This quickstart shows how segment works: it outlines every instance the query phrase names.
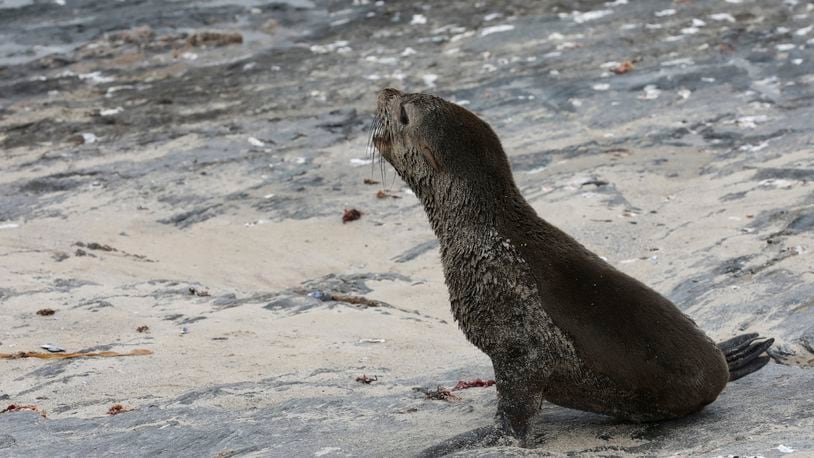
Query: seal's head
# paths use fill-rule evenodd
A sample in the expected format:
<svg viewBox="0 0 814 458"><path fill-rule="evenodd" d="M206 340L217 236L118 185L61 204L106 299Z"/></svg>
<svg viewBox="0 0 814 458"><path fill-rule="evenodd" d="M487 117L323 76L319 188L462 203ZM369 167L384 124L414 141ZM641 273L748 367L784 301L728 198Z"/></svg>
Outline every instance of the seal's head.
<svg viewBox="0 0 814 458"><path fill-rule="evenodd" d="M419 93L405 93L389 87L378 92L377 109L372 132L371 143L414 191L421 198L449 192L451 186L465 192L481 191L502 193L506 183L513 184L508 161L498 138L488 124L471 112L460 106L432 95Z"/></svg>

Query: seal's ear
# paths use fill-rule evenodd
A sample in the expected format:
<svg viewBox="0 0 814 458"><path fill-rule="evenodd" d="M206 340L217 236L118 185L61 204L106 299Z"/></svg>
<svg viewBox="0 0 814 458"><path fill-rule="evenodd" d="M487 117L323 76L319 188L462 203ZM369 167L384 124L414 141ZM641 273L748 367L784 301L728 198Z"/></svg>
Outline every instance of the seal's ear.
<svg viewBox="0 0 814 458"><path fill-rule="evenodd" d="M419 150L424 157L430 165L434 171L439 171L440 169L438 162L436 159L434 151L426 144L423 142L419 142Z"/></svg>

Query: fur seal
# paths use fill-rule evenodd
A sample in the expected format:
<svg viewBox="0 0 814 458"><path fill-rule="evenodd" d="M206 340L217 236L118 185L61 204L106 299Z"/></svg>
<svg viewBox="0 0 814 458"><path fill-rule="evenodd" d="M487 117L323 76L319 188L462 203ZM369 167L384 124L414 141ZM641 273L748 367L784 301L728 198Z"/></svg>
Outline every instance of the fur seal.
<svg viewBox="0 0 814 458"><path fill-rule="evenodd" d="M716 345L696 324L667 299L635 279L615 269L564 232L539 217L518 190L499 139L489 125L467 109L432 95L385 89L379 92L370 145L393 167L421 201L439 243L453 315L469 341L492 359L498 394L497 429L523 441L531 420L543 400L565 407L607 415L631 422L647 422L671 419L692 414L715 400L727 383L767 365L770 357L763 355L774 339L758 339L757 334L742 335Z"/></svg>

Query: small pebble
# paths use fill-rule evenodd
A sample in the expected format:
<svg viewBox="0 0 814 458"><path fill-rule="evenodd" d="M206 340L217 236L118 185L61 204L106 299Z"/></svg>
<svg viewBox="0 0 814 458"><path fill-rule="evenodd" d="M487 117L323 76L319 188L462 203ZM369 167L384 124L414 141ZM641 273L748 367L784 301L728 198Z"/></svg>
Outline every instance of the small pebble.
<svg viewBox="0 0 814 458"><path fill-rule="evenodd" d="M41 348L46 350L49 352L54 353L65 352L65 349L57 345L52 344L48 343L50 344L44 344L40 346Z"/></svg>

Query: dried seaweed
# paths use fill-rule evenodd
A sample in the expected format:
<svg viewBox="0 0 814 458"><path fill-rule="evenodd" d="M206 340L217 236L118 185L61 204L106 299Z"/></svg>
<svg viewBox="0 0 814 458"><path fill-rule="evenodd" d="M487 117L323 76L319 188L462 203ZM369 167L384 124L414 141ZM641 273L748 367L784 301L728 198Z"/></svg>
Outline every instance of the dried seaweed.
<svg viewBox="0 0 814 458"><path fill-rule="evenodd" d="M388 306L383 302L379 301L365 298L366 297L359 296L340 294L330 294L329 296L330 300L352 304L357 305L362 305L366 307L377 307Z"/></svg>
<svg viewBox="0 0 814 458"><path fill-rule="evenodd" d="M373 377L369 377L364 374L363 375L356 377L355 381L358 382L365 384L370 384L378 380L378 377L374 375Z"/></svg>
<svg viewBox="0 0 814 458"><path fill-rule="evenodd" d="M88 357L112 357L135 356L141 356L154 354L151 350L143 349L136 349L128 353L121 353L112 351L94 352L70 353L47 353L28 351L30 352L6 353L0 353L0 359L4 359L8 360L29 358L48 359L68 359Z"/></svg>
<svg viewBox="0 0 814 458"><path fill-rule="evenodd" d="M31 411L39 413L43 417L47 418L47 414L45 410L41 409L38 405L27 405L11 404L0 412L0 414L10 412Z"/></svg>
<svg viewBox="0 0 814 458"><path fill-rule="evenodd" d="M121 404L117 403L110 407L107 413L107 414L111 416L130 411L134 410L133 409L132 407L127 407Z"/></svg>
<svg viewBox="0 0 814 458"><path fill-rule="evenodd" d="M479 378L474 380L468 381L460 380L452 389L452 391L457 391L470 388L477 387L489 387L496 384L495 380L483 380Z"/></svg>
<svg viewBox="0 0 814 458"><path fill-rule="evenodd" d="M362 215L360 211L354 208L349 209L344 209L342 220L343 224L360 219Z"/></svg>

